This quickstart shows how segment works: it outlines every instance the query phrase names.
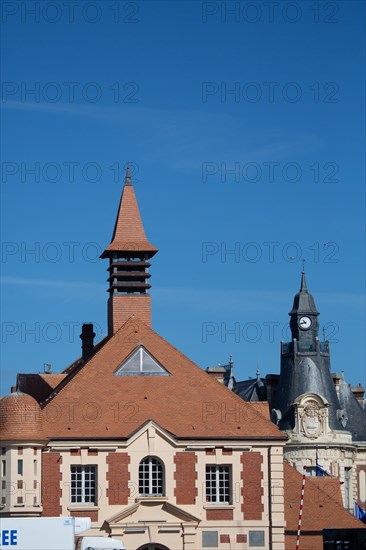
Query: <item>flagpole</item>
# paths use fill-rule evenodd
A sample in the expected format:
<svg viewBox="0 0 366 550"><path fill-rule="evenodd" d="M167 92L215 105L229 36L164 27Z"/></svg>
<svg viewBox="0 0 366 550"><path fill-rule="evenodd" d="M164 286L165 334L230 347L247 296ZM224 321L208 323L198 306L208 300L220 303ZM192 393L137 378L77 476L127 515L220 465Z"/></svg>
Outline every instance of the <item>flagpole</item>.
<svg viewBox="0 0 366 550"><path fill-rule="evenodd" d="M301 527L303 508L304 494L306 475L306 466L307 465L303 466L303 475L301 492L300 503L299 515L298 522L298 526L296 544L296 550L300 549L299 548L300 539Z"/></svg>
<svg viewBox="0 0 366 550"><path fill-rule="evenodd" d="M316 445L316 464L315 475L318 476L318 448Z"/></svg>

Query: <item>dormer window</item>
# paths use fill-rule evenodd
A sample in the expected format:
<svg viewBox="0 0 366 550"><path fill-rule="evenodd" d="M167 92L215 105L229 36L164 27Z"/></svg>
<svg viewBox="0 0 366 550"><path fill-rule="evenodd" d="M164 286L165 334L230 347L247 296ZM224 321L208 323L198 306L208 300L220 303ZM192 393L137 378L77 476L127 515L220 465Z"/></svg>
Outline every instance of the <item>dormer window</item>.
<svg viewBox="0 0 366 550"><path fill-rule="evenodd" d="M167 371L147 352L143 346L141 346L131 354L121 365L114 374L117 376L167 376L171 374Z"/></svg>

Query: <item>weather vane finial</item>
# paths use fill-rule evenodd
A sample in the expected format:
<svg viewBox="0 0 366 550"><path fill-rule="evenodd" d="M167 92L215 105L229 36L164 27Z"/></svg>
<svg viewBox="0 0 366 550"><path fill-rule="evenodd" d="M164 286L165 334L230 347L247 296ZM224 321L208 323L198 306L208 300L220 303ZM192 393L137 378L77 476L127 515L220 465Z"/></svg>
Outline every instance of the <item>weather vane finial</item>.
<svg viewBox="0 0 366 550"><path fill-rule="evenodd" d="M129 185L130 186L132 185L131 180L130 168L130 164L128 161L126 167L125 181L125 185Z"/></svg>

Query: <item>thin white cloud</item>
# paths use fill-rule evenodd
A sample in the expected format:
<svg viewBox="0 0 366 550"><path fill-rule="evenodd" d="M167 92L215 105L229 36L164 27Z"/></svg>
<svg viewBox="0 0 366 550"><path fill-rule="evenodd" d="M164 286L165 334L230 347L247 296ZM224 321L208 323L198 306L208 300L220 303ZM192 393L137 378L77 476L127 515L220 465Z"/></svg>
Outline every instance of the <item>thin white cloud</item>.
<svg viewBox="0 0 366 550"><path fill-rule="evenodd" d="M131 140L135 136L139 143L140 149L146 151L141 157L144 162L170 166L173 170L186 171L196 170L205 162L238 162L242 165L248 162L259 162L282 161L295 158L300 160L307 154L321 150L324 144L317 134L266 127L248 128L242 116L236 116L232 114L212 112L207 108L184 110L155 109L151 107L141 107L138 103L132 106L128 104L114 105L96 104L38 103L15 101L9 101L2 104L3 108L84 117L100 120L107 123L128 125Z"/></svg>
<svg viewBox="0 0 366 550"><path fill-rule="evenodd" d="M31 279L16 277L4 277L0 279L0 283L3 285L20 286L30 286L45 287L62 288L83 289L87 289L100 290L104 288L101 284L92 283L80 281L52 280L44 279Z"/></svg>
<svg viewBox="0 0 366 550"><path fill-rule="evenodd" d="M157 298L160 306L176 307L175 306L204 309L215 310L219 309L230 310L234 311L238 310L244 313L266 311L270 308L282 312L285 304L289 305L289 292L278 290L279 291L271 290L266 291L255 289L235 290L184 288L171 288L155 287L153 293ZM316 295L316 303L331 304L337 303L344 307L352 309L364 309L365 295L354 293L328 293L318 292Z"/></svg>

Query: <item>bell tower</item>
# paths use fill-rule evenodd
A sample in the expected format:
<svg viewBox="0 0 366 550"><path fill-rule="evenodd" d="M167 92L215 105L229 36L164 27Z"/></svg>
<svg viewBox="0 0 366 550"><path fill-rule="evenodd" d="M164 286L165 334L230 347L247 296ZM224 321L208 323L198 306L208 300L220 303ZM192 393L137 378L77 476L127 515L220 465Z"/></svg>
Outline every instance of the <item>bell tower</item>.
<svg viewBox="0 0 366 550"><path fill-rule="evenodd" d="M319 341L319 314L313 297L308 290L305 276L304 267L301 274L301 283L299 292L294 296L293 307L289 313L292 338L290 342L281 342L281 368L272 415L272 419L279 425L280 429L291 433L302 434L304 438L311 438L313 434L310 429L304 431L302 425L303 401L307 395L309 400L307 407L319 407L326 410L326 420L322 415L316 426L319 430L319 434L331 430L344 430L345 422L331 374L330 365L330 350L328 341Z"/></svg>
<svg viewBox="0 0 366 550"><path fill-rule="evenodd" d="M292 309L289 313L290 317L290 326L293 340L296 339L299 349L310 351L316 351L316 344L319 337L319 324L318 319L319 313L316 308L314 298L308 291L306 281L304 267L301 276L301 284L299 292L295 295Z"/></svg>
<svg viewBox="0 0 366 550"><path fill-rule="evenodd" d="M146 237L132 184L129 166L127 166L124 185L111 242L100 257L109 259L109 275L108 280L109 284L108 315L108 333L111 337L133 314L147 324L151 326L151 299L148 291L152 287L149 283L150 274L149 270L150 264L148 260L159 250L149 243Z"/></svg>

